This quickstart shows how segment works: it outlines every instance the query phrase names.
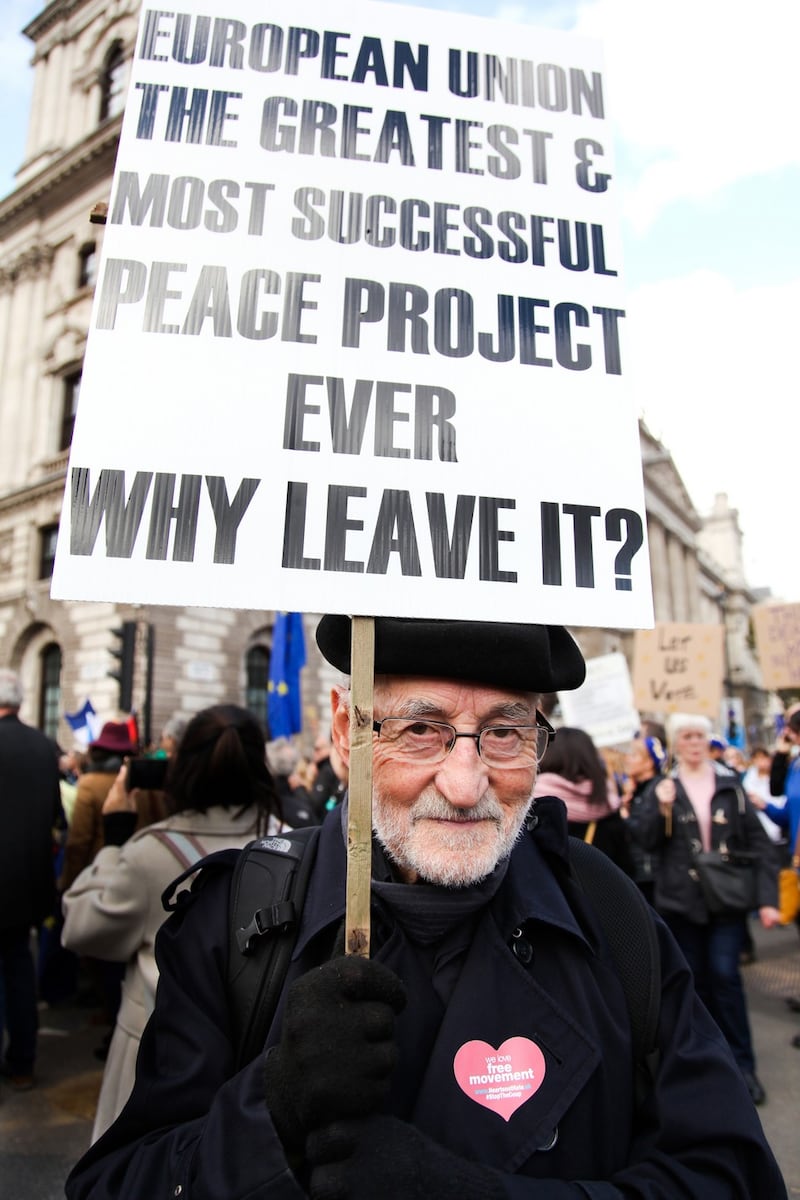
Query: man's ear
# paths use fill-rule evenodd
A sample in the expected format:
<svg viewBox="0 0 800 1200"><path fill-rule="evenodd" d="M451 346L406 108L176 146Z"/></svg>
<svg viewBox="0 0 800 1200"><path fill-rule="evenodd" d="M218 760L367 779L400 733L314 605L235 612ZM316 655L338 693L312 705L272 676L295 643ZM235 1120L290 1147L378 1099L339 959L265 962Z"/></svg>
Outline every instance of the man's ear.
<svg viewBox="0 0 800 1200"><path fill-rule="evenodd" d="M350 750L350 719L349 692L343 687L334 687L331 692L331 709L332 713L331 728L331 740L344 765L349 768Z"/></svg>

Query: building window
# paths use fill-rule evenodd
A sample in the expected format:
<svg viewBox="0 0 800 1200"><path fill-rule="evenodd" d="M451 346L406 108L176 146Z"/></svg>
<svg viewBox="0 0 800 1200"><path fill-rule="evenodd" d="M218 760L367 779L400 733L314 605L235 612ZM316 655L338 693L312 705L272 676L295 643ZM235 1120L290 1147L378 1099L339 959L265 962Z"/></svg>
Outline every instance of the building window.
<svg viewBox="0 0 800 1200"><path fill-rule="evenodd" d="M97 271L97 252L95 243L88 243L79 250L78 283L79 288L93 287L96 281Z"/></svg>
<svg viewBox="0 0 800 1200"><path fill-rule="evenodd" d="M56 740L61 706L61 678L62 656L60 647L54 642L44 647L40 655L41 678L39 702L39 728L48 736Z"/></svg>
<svg viewBox="0 0 800 1200"><path fill-rule="evenodd" d="M52 578L58 533L58 525L53 525L40 528L39 580Z"/></svg>
<svg viewBox="0 0 800 1200"><path fill-rule="evenodd" d="M262 725L266 726L267 716L267 694L269 674L270 655L268 649L261 645L257 645L248 650L246 657L246 679L245 702L246 707L258 718Z"/></svg>
<svg viewBox="0 0 800 1200"><path fill-rule="evenodd" d="M108 53L105 62L101 79L101 99L99 119L102 122L118 114L124 107L127 66L121 41L115 41Z"/></svg>
<svg viewBox="0 0 800 1200"><path fill-rule="evenodd" d="M80 391L81 377L81 372L77 371L63 378L63 402L61 432L59 446L59 450L64 450L69 448L71 444Z"/></svg>

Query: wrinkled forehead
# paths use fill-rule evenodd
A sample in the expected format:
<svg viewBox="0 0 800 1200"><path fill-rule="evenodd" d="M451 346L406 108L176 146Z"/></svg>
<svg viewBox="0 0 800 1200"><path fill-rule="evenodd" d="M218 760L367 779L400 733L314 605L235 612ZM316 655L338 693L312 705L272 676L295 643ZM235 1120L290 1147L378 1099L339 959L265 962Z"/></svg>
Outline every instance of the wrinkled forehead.
<svg viewBox="0 0 800 1200"><path fill-rule="evenodd" d="M534 719L539 696L535 693L433 677L413 676L377 675L374 686L374 706L376 714L385 715L427 716L450 720L460 716L481 720L492 718L504 718L519 722Z"/></svg>

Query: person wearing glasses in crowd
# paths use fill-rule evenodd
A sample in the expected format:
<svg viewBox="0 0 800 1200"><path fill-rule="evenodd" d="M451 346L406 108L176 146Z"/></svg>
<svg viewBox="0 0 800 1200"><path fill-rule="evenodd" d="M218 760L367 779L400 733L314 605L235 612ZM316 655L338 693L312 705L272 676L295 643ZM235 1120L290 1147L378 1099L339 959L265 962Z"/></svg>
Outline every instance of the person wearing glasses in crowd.
<svg viewBox="0 0 800 1200"><path fill-rule="evenodd" d="M532 799L538 764L553 733L537 709L538 694L579 686L586 670L579 648L561 626L375 618L371 958L345 957L338 950L345 907L347 800L323 822L292 959L264 1049L237 1070L228 984L228 896L235 855L217 856L160 931L157 952L161 973L155 1010L143 1037L132 1098L118 1120L75 1168L67 1184L68 1200L139 1200L148 1195L194 1200L429 1200L620 1200L627 1196L727 1200L743 1196L786 1197L785 1187L740 1074L718 1029L696 997L689 971L666 927L619 878L656 932L662 980L656 1057L643 1090L635 1087L634 1040L624 989L590 899L571 874L565 808L558 798ZM350 669L350 620L328 615L318 625L317 642L326 660L346 675ZM346 767L349 762L350 692L344 684L332 693L332 740Z"/></svg>

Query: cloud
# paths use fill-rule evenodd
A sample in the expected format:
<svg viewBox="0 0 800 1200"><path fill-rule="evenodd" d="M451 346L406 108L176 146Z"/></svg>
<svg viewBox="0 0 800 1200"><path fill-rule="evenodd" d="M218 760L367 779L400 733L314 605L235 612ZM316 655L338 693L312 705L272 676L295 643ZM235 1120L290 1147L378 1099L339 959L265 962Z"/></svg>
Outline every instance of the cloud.
<svg viewBox="0 0 800 1200"><path fill-rule="evenodd" d="M737 180L800 162L800 140L797 136L796 49L800 36L800 7L795 0L762 0L757 9L743 0L678 0L657 7L637 0L598 0L580 6L575 32L603 40L607 67L607 93L617 138L626 144L626 159L645 163L638 176L626 184L625 213L639 231L648 227L668 204L683 197L706 198Z"/></svg>
<svg viewBox="0 0 800 1200"><path fill-rule="evenodd" d="M624 367L637 403L651 431L667 445L701 515L709 512L716 492L727 491L731 505L741 512L747 578L755 586L769 586L789 600L800 599L796 552L787 543L788 515L796 487L797 449L793 431L799 401L797 376L793 364L797 313L800 309L800 282L741 288L718 273L698 271L684 278L644 285L631 294L628 310Z"/></svg>

